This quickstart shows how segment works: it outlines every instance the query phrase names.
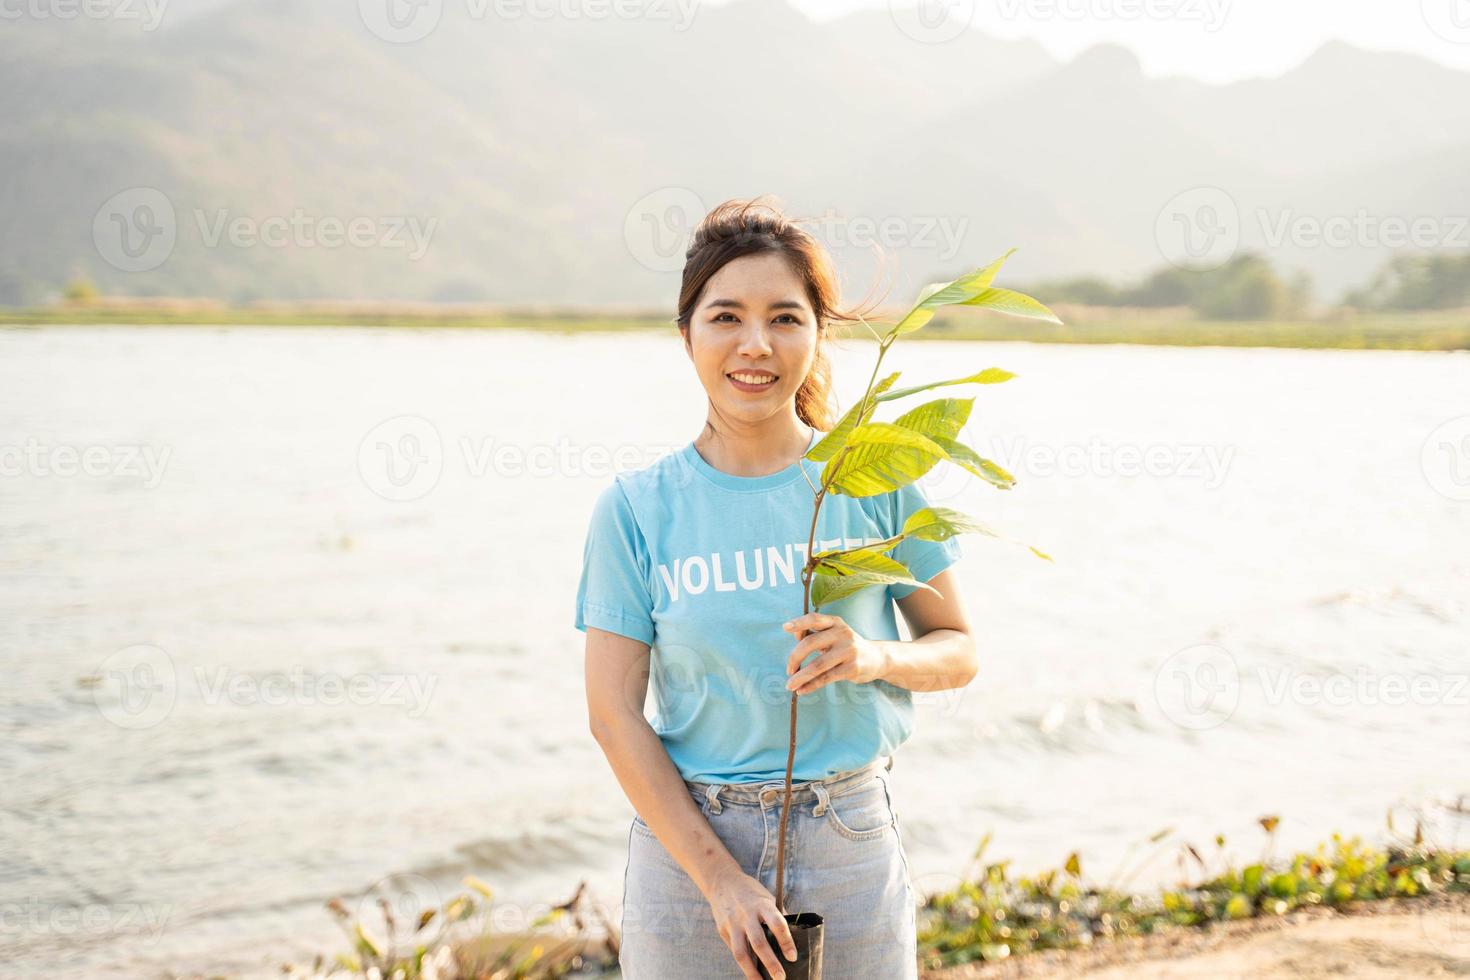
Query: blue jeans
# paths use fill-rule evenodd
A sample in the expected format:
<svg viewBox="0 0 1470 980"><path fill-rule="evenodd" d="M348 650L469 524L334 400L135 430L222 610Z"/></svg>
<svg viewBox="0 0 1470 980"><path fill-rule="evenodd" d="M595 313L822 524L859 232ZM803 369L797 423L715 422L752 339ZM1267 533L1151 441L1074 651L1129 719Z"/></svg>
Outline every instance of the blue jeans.
<svg viewBox="0 0 1470 980"><path fill-rule="evenodd" d="M793 782L792 808L787 827L786 874L787 912L813 911L824 917L824 976L833 980L917 980L915 898L890 791L891 758L818 781ZM631 826L623 895L621 965L623 980L741 980L743 975L717 930L708 901L640 817ZM766 783L720 784L685 781L686 788L736 862L774 894L784 779Z"/></svg>

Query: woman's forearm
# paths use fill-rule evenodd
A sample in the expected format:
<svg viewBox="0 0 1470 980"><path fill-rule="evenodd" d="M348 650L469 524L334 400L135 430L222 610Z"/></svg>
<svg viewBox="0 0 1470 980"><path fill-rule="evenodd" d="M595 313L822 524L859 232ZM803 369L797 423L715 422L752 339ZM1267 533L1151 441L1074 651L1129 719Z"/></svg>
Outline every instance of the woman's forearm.
<svg viewBox="0 0 1470 980"><path fill-rule="evenodd" d="M978 657L973 639L968 633L953 629L935 629L911 641L874 641L884 656L885 664L877 678L899 687L915 691L936 691L964 687L974 678L978 670Z"/></svg>
<svg viewBox="0 0 1470 980"><path fill-rule="evenodd" d="M681 775L655 732L644 718L628 716L616 723L596 730L595 736L628 799L659 841L690 877L703 894L708 895L711 885L725 873L744 873L691 797Z"/></svg>

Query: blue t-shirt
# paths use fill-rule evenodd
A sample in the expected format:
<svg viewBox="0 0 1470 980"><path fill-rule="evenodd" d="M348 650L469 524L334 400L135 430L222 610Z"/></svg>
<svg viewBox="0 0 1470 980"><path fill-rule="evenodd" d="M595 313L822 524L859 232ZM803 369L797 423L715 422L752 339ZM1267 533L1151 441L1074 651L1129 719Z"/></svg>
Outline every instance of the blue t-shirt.
<svg viewBox="0 0 1470 980"><path fill-rule="evenodd" d="M651 724L685 780L728 784L784 779L789 733L788 659L798 640L781 625L803 613L802 571L811 527L814 493L824 464L803 460L767 476L739 477L714 469L691 444L642 468L618 474L596 501L586 540L575 622L579 631L591 626L639 640L651 646L649 686L656 706ZM793 780L811 780L858 768L894 751L910 734L914 718L911 691L880 680L865 685L838 680L798 699L797 742ZM832 493L824 497L817 526L817 550L865 545L895 536L910 513L929 505L921 489L912 484L889 493L860 499ZM843 618L859 635L872 640L900 640L893 600L909 595L916 586L872 586L820 609ZM939 543L907 538L888 553L925 583L963 555L956 538ZM811 446L826 434L814 430Z"/></svg>

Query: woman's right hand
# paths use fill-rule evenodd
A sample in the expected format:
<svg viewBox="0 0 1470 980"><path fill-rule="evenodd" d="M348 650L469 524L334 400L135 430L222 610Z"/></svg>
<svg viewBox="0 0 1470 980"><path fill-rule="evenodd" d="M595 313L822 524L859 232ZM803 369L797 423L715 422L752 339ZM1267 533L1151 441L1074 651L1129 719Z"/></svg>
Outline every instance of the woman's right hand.
<svg viewBox="0 0 1470 980"><path fill-rule="evenodd" d="M787 962L796 958L796 949L787 923L778 908L773 895L755 878L735 868L715 881L709 889L707 895L719 934L748 980L761 980L752 952L761 959L769 976L775 980L784 980L785 971L779 955L766 940L761 923L767 923L784 951Z"/></svg>

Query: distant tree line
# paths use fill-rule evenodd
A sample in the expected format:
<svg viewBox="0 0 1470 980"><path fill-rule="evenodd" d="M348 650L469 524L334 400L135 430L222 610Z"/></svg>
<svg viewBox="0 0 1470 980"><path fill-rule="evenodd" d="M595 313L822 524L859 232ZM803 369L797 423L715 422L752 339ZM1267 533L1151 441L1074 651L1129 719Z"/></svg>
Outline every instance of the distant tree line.
<svg viewBox="0 0 1470 980"><path fill-rule="evenodd" d="M1218 268L1161 268L1134 285L1117 285L1096 277L1075 278L1030 285L1024 290L1051 303L1071 303L1109 307L1189 307L1202 318L1220 320L1289 319L1304 316L1311 299L1311 278L1303 272L1286 281L1271 266L1267 258L1257 253L1242 253ZM1388 261L1368 287L1347 293L1342 305L1367 310L1390 311L1449 309L1470 306L1470 254L1397 255Z"/></svg>
<svg viewBox="0 0 1470 980"><path fill-rule="evenodd" d="M1470 306L1470 253L1456 254L1435 253L1420 255L1405 254L1393 257L1366 288L1349 293L1345 301L1346 305L1372 310L1407 310L1448 309Z"/></svg>
<svg viewBox="0 0 1470 980"><path fill-rule="evenodd" d="M1194 309L1202 318L1228 320L1286 319L1302 315L1310 299L1311 281L1304 273L1287 282L1279 276L1262 255L1243 252L1217 268L1193 268L1167 267L1157 270L1137 284L1119 286L1095 277L1068 279L1028 287L1030 295L1044 296L1047 303L1067 302L1099 306L1158 308L1184 306Z"/></svg>

